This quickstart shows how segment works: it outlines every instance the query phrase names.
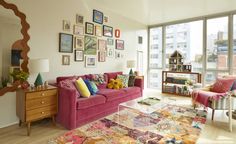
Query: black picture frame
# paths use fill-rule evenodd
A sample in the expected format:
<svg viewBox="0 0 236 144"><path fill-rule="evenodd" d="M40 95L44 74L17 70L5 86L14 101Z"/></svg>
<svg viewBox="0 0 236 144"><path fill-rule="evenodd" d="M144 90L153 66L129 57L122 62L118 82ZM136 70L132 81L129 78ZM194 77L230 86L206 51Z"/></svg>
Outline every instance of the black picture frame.
<svg viewBox="0 0 236 144"><path fill-rule="evenodd" d="M113 37L113 27L105 25L103 25L103 36L108 37Z"/></svg>
<svg viewBox="0 0 236 144"><path fill-rule="evenodd" d="M103 17L104 17L102 12L101 12L97 10L93 10L93 22L100 24L103 24Z"/></svg>
<svg viewBox="0 0 236 144"><path fill-rule="evenodd" d="M66 53L73 53L73 35L71 34L63 33L59 33L59 52Z"/></svg>
<svg viewBox="0 0 236 144"><path fill-rule="evenodd" d="M89 22L86 22L85 25L85 33L90 35L94 35L94 24Z"/></svg>
<svg viewBox="0 0 236 144"><path fill-rule="evenodd" d="M116 42L116 47L114 47L118 50L124 50L124 40L121 40L117 39Z"/></svg>
<svg viewBox="0 0 236 144"><path fill-rule="evenodd" d="M79 62L85 61L84 60L84 52L81 50L75 50L74 53L74 61ZM82 52L82 59L78 59L77 51L78 52Z"/></svg>

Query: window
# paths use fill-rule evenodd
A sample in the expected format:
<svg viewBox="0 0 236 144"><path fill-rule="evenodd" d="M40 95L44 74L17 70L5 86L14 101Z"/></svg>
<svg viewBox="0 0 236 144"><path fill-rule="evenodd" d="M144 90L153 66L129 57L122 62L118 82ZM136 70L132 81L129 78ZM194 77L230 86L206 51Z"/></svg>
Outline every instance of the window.
<svg viewBox="0 0 236 144"><path fill-rule="evenodd" d="M228 66L228 17L223 17L219 18L216 18L207 20L207 69L222 70L227 70Z"/></svg>
<svg viewBox="0 0 236 144"><path fill-rule="evenodd" d="M203 22L202 20L200 21L196 21L187 23L172 25L170 25L166 27L169 31L168 37L169 35L173 35L172 42L173 43L168 43L168 38L166 34L166 66L167 70L169 66L168 64L168 60L171 54L176 50L180 51L183 55L185 57L184 59L184 63L191 63L192 65L192 71L199 72L202 70L202 61L203 49L202 45L203 33Z"/></svg>
<svg viewBox="0 0 236 144"><path fill-rule="evenodd" d="M157 69L153 70L155 69L151 69L149 72L149 88L161 89L161 85L162 75L162 71L160 68L159 70Z"/></svg>

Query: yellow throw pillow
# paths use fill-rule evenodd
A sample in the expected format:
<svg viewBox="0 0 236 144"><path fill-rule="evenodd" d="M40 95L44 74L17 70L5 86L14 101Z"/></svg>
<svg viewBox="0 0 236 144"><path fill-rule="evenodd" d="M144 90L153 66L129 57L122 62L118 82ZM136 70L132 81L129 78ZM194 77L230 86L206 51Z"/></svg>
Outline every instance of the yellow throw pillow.
<svg viewBox="0 0 236 144"><path fill-rule="evenodd" d="M90 97L91 93L90 95L90 92L82 78L79 78L79 79L75 81L75 83L77 90L79 90L80 95L83 97L88 97L86 98Z"/></svg>

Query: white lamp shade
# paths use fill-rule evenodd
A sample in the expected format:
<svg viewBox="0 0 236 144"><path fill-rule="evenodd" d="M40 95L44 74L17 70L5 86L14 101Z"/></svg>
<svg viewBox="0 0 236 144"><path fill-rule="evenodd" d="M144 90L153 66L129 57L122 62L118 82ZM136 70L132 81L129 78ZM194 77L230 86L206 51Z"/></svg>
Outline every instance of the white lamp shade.
<svg viewBox="0 0 236 144"><path fill-rule="evenodd" d="M30 73L36 73L45 72L49 72L49 60L47 59L32 59L30 60L29 61L29 69Z"/></svg>
<svg viewBox="0 0 236 144"><path fill-rule="evenodd" d="M135 60L128 60L127 63L127 68L134 68L135 66Z"/></svg>

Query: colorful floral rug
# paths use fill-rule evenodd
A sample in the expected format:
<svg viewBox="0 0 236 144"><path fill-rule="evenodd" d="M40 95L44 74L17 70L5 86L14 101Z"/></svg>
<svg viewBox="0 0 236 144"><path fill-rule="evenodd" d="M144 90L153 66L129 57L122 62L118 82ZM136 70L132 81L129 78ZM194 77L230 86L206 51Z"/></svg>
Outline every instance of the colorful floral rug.
<svg viewBox="0 0 236 144"><path fill-rule="evenodd" d="M164 104L162 108L148 115L145 115L137 111L129 109L122 110L121 112L113 114L102 119L93 122L83 126L79 128L68 132L54 139L49 141L49 144L144 144L142 143L151 144L192 144L196 143L202 129L206 121L207 112L202 110L196 110L189 108L174 105Z"/></svg>

